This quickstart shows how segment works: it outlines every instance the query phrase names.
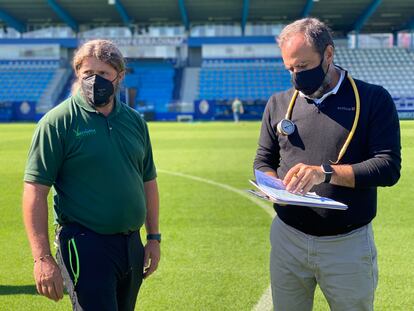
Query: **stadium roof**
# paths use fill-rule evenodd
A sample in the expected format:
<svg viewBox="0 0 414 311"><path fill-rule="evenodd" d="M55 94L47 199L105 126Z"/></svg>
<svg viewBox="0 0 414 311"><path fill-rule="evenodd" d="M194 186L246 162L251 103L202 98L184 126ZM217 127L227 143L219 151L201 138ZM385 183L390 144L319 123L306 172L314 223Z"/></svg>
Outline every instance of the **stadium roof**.
<svg viewBox="0 0 414 311"><path fill-rule="evenodd" d="M3 24L16 29L21 32L27 31L29 25L40 25L45 27L64 24L77 31L83 26L89 27L122 25L131 26L137 24L141 25L150 24L183 24L188 29L191 25L203 23L238 23L244 28L247 23L280 23L285 24L305 16L315 16L326 22L338 34L345 34L352 31L376 33L414 29L414 0L261 0L123 0L12 0L6 1L0 0L0 20Z"/></svg>

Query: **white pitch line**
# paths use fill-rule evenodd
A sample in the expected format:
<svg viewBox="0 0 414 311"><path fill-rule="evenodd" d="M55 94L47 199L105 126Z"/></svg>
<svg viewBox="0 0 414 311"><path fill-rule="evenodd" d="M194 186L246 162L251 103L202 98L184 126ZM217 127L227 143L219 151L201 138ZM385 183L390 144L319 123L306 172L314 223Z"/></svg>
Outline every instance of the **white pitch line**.
<svg viewBox="0 0 414 311"><path fill-rule="evenodd" d="M265 291L256 305L253 307L252 311L269 311L273 310L272 296L271 291L271 287L269 286Z"/></svg>
<svg viewBox="0 0 414 311"><path fill-rule="evenodd" d="M170 175L181 177L194 180L200 182L206 183L212 185L231 191L248 199L260 207L265 211L273 218L275 215L275 211L269 205L258 199L241 190L226 184L221 183L208 179L192 175L160 169L157 169L158 172L164 173ZM257 304L253 307L252 311L269 311L273 309L272 299L271 294L271 290L270 285L261 297Z"/></svg>
<svg viewBox="0 0 414 311"><path fill-rule="evenodd" d="M161 169L157 169L158 172L165 173L171 175L182 177L209 184L234 192L248 199L256 204L266 211L272 218L275 216L275 212L271 206L256 198L241 190L226 184L220 183L215 181L200 177L192 175L185 174L183 173L170 171Z"/></svg>

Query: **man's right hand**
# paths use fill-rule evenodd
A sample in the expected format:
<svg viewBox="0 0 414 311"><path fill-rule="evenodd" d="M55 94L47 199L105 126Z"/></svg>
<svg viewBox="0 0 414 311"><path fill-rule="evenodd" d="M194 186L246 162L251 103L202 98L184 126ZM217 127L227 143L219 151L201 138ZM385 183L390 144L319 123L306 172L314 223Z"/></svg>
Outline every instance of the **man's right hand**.
<svg viewBox="0 0 414 311"><path fill-rule="evenodd" d="M48 256L44 258L37 260L34 265L34 276L37 290L39 294L45 296L50 299L57 301L63 298L63 280L60 269L55 261L52 256Z"/></svg>

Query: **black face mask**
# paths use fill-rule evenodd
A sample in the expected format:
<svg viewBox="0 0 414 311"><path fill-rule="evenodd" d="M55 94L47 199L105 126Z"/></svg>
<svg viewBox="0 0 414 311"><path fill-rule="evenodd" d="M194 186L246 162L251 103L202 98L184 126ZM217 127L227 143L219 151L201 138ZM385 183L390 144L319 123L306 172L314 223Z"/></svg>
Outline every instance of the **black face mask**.
<svg viewBox="0 0 414 311"><path fill-rule="evenodd" d="M296 89L306 95L310 95L317 91L322 84L328 71L324 72L322 67L323 57L320 63L317 67L311 69L293 73L291 77L291 81L295 88Z"/></svg>
<svg viewBox="0 0 414 311"><path fill-rule="evenodd" d="M90 105L97 107L103 107L110 103L109 102L110 97L114 94L114 89L112 81L106 79L96 74L95 74L81 80L81 86L83 93L87 100Z"/></svg>

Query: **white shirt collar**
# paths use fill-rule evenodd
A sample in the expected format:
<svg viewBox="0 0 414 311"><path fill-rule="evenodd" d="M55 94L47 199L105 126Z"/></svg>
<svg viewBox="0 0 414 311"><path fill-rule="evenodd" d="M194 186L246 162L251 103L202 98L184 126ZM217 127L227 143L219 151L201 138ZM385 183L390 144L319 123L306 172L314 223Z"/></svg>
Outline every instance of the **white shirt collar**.
<svg viewBox="0 0 414 311"><path fill-rule="evenodd" d="M345 77L345 70L342 70L342 69L335 66L336 69L337 67L340 71L340 77L336 86L330 91L324 94L321 98L315 99L311 99L314 103L318 105L322 103L324 99L326 99L329 95L337 93ZM299 92L300 97L304 97L310 99L310 98L301 92Z"/></svg>

